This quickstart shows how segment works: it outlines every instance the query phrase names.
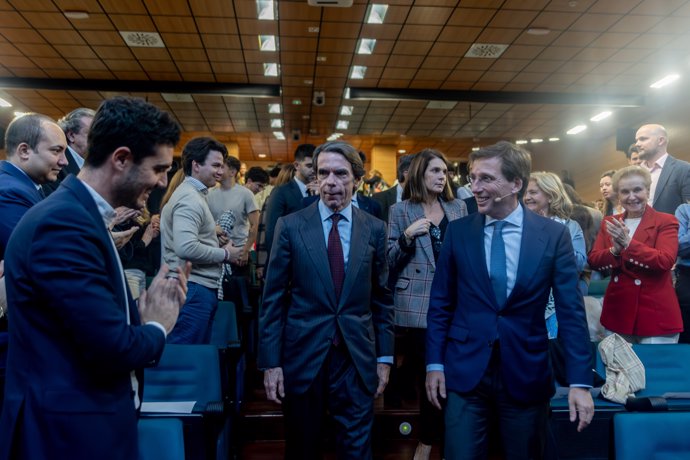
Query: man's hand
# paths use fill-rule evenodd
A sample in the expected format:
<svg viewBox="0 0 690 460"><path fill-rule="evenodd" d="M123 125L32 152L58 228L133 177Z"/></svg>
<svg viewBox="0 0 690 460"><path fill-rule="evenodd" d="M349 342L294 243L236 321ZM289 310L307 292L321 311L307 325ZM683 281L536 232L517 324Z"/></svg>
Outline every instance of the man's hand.
<svg viewBox="0 0 690 460"><path fill-rule="evenodd" d="M569 392L568 401L569 407L570 421L575 422L578 418L579 420L577 431L580 432L586 428L592 421L594 414L594 403L589 388L571 387Z"/></svg>
<svg viewBox="0 0 690 460"><path fill-rule="evenodd" d="M187 290L187 278L191 270L191 265L188 261L183 271L180 267L172 273L164 263L148 289L143 291L139 299L139 311L142 323L145 324L150 321L155 321L162 325L165 329L167 333L171 332L177 320L180 309L185 302Z"/></svg>
<svg viewBox="0 0 690 460"><path fill-rule="evenodd" d="M374 398L378 398L381 394L382 395L389 380L389 377L391 365L384 363L377 363L377 370L378 384Z"/></svg>
<svg viewBox="0 0 690 460"><path fill-rule="evenodd" d="M122 206L115 209L116 215L111 224L113 227L121 224L138 217L141 215L141 211L126 207Z"/></svg>
<svg viewBox="0 0 690 460"><path fill-rule="evenodd" d="M249 258L249 249L245 247L241 247L241 249L242 249L240 254L234 263L234 264L239 266L243 266L247 265Z"/></svg>
<svg viewBox="0 0 690 460"><path fill-rule="evenodd" d="M264 277L264 267L256 267L256 272L255 270L256 277L257 279L262 280Z"/></svg>
<svg viewBox="0 0 690 460"><path fill-rule="evenodd" d="M216 225L216 233L220 247L222 247L228 244L229 242L229 238L226 232L218 225Z"/></svg>
<svg viewBox="0 0 690 460"><path fill-rule="evenodd" d="M230 262L236 265L238 265L237 261L239 260L243 251L244 247L242 246L234 246L231 241L222 247L227 250L229 254L230 258Z"/></svg>
<svg viewBox="0 0 690 460"><path fill-rule="evenodd" d="M276 367L274 368L270 368L264 371L264 385L267 397L268 400L273 401L279 404L283 404L281 399L285 397L283 372L281 367Z"/></svg>
<svg viewBox="0 0 690 460"><path fill-rule="evenodd" d="M122 248L132 237L138 230L138 226L134 226L129 229L124 231L112 232L111 233L115 245L118 250Z"/></svg>
<svg viewBox="0 0 690 460"><path fill-rule="evenodd" d="M440 403L438 396L446 400L446 396L445 376L443 371L429 371L426 375L426 379L425 386L428 400L432 403L432 405L442 411L441 401Z"/></svg>

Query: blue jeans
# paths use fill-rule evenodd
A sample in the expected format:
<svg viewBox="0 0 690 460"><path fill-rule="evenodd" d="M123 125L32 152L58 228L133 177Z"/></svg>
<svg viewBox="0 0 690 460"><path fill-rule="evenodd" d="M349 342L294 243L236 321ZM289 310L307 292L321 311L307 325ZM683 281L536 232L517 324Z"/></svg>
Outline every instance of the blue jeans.
<svg viewBox="0 0 690 460"><path fill-rule="evenodd" d="M218 306L217 289L208 288L193 282L188 282L188 291L185 303L181 309L175 326L172 331L167 337L167 343L176 344L208 344L210 340L213 319Z"/></svg>

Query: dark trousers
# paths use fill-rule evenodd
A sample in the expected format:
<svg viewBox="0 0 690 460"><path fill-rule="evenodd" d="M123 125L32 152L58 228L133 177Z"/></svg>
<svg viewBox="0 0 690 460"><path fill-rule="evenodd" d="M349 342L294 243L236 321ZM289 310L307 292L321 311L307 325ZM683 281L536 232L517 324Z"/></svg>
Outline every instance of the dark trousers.
<svg viewBox="0 0 690 460"><path fill-rule="evenodd" d="M286 459L291 460L309 460L322 458L322 443L324 436L324 423L326 411L334 421L337 459L368 460L372 459L371 433L373 422L373 395L365 387L358 374L344 343L337 347L332 345L322 368L317 375L311 387L306 393L298 395L287 393L283 403L284 418L286 430Z"/></svg>
<svg viewBox="0 0 690 460"><path fill-rule="evenodd" d="M491 422L497 421L506 460L544 459L544 448L548 432L548 401L535 404L526 404L513 400L507 393L500 372L500 351L495 346L490 363L480 382L474 390L464 393L448 391L445 418L446 429L445 444L445 459L456 460L486 459L488 455L488 435Z"/></svg>
<svg viewBox="0 0 690 460"><path fill-rule="evenodd" d="M677 268L677 276L675 288L679 303L684 327L684 331L679 334L679 343L690 343L690 267L678 265Z"/></svg>

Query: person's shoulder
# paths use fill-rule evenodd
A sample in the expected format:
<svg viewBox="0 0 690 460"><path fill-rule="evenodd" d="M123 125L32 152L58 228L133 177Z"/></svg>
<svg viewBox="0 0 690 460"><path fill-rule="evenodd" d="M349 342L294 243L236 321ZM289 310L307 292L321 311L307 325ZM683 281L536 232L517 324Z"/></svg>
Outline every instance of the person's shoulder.
<svg viewBox="0 0 690 460"><path fill-rule="evenodd" d="M690 170L690 162L680 159L675 157L668 153L668 157L665 164L667 163L673 167L673 170L678 170L676 169L681 168L685 170Z"/></svg>

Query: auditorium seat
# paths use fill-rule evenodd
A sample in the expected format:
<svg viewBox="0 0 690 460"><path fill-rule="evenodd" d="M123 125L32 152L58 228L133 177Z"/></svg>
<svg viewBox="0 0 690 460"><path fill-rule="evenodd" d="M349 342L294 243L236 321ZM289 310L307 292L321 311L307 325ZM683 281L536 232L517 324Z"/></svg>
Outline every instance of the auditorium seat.
<svg viewBox="0 0 690 460"><path fill-rule="evenodd" d="M185 448L183 430L183 424L180 419L163 417L156 417L152 418L143 418L139 420L138 425L139 449L139 460L185 460Z"/></svg>
<svg viewBox="0 0 690 460"><path fill-rule="evenodd" d="M671 411L673 412L628 413L619 413L614 416L614 444L616 460L661 460L684 459L690 458L690 412Z"/></svg>
<svg viewBox="0 0 690 460"><path fill-rule="evenodd" d="M185 427L185 443L188 459L199 458L207 460L228 458L229 450L231 421L221 390L221 370L217 346L210 345L173 345L167 344L157 367L146 369L144 399L141 412L143 417L173 416L182 420Z"/></svg>

